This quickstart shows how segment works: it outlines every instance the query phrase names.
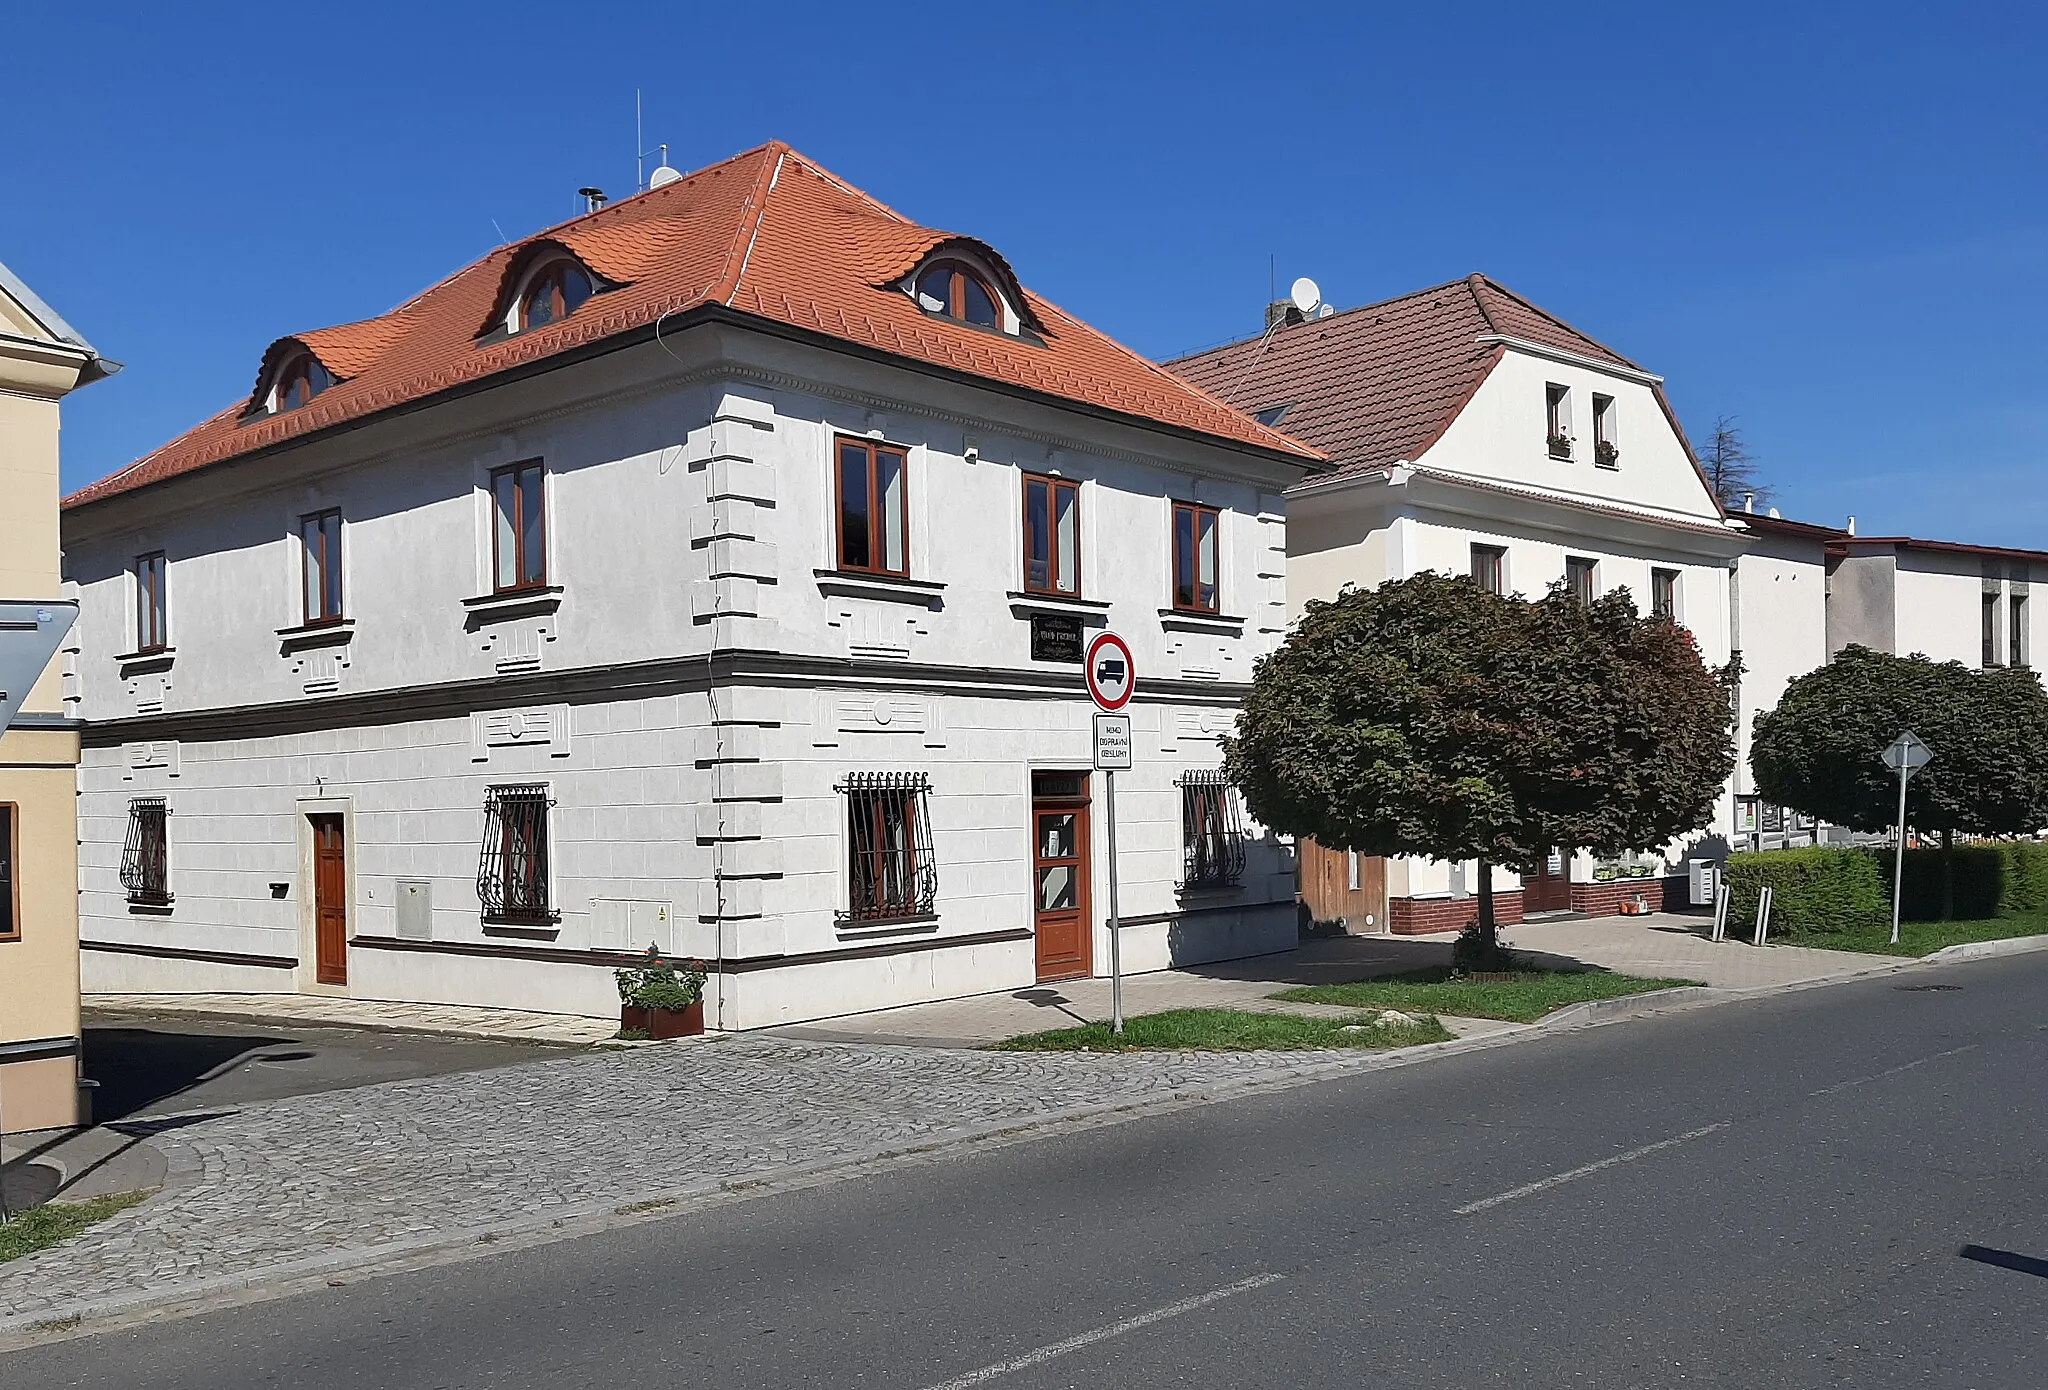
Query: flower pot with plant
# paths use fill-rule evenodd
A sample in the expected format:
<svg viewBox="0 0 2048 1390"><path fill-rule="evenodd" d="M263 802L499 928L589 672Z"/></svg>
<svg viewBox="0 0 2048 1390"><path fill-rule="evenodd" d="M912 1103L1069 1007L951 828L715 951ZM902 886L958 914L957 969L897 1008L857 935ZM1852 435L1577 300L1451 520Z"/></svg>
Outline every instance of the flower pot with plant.
<svg viewBox="0 0 2048 1390"><path fill-rule="evenodd" d="M1595 446L1595 463L1599 466L1609 468L1618 468L1619 454L1618 448L1612 441L1598 440Z"/></svg>
<svg viewBox="0 0 2048 1390"><path fill-rule="evenodd" d="M1562 431L1547 435L1547 445L1550 456L1554 458L1568 460L1572 457L1574 441L1571 435Z"/></svg>
<svg viewBox="0 0 2048 1390"><path fill-rule="evenodd" d="M660 1039L696 1035L704 1032L702 994L707 975L702 962L692 961L680 969L662 956L657 946L650 945L639 967L614 971L621 1000L621 1034Z"/></svg>

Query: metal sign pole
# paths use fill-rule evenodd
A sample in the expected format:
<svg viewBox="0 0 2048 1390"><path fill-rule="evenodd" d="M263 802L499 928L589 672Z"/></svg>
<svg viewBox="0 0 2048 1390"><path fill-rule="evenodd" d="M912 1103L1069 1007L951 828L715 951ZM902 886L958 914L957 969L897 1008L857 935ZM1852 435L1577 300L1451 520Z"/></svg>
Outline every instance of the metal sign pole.
<svg viewBox="0 0 2048 1390"><path fill-rule="evenodd" d="M1118 883L1114 770L1105 770L1106 821L1108 841L1109 940L1112 977L1112 1035L1121 1035L1124 1030L1123 996L1120 951L1120 918L1118 900Z"/></svg>
<svg viewBox="0 0 2048 1390"><path fill-rule="evenodd" d="M1895 868L1890 943L1896 946L1900 940L1901 902L1907 795L1908 782L1913 770L1902 760L1899 769L1899 793L1897 819L1897 842L1895 852Z"/></svg>

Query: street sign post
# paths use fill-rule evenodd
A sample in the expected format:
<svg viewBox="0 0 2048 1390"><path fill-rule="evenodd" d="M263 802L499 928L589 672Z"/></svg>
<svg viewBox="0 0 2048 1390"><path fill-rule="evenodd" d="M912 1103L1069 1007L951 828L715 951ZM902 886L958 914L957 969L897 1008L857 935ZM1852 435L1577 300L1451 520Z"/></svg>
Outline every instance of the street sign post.
<svg viewBox="0 0 2048 1390"><path fill-rule="evenodd" d="M1891 943L1896 946L1900 940L1901 895L1906 822L1907 785L1910 778L1934 757L1932 750L1911 731L1903 733L1882 752L1882 761L1899 775L1899 787Z"/></svg>
<svg viewBox="0 0 2048 1390"><path fill-rule="evenodd" d="M1120 713L1135 693L1135 665L1128 645L1113 632L1103 631L1090 642L1084 662L1084 680L1091 698L1102 712L1093 716L1094 767L1103 772L1105 787L1105 815L1108 849L1109 935L1112 978L1112 1034L1121 1035L1124 1029L1121 973L1114 772L1132 768L1133 741L1130 715Z"/></svg>

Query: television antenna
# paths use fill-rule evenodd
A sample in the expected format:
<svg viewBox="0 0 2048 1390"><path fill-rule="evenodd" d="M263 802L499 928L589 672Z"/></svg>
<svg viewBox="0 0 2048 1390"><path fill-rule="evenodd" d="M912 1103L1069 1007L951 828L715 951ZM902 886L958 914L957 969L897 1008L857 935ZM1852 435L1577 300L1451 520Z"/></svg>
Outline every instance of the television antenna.
<svg viewBox="0 0 2048 1390"><path fill-rule="evenodd" d="M645 146L642 118L642 92L636 88L635 100L636 114L636 192L662 187L681 178L681 173L668 164L668 144L662 143L652 148ZM659 163L650 176L645 173L644 161L649 155L659 153Z"/></svg>

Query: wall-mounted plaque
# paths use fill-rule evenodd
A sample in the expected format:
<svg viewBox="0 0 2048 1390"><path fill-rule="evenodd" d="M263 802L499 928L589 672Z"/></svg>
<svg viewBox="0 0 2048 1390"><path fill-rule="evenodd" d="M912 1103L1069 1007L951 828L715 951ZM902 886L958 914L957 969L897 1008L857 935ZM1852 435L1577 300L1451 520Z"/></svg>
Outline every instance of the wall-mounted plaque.
<svg viewBox="0 0 2048 1390"><path fill-rule="evenodd" d="M1080 617L1054 614L1034 614L1030 617L1031 659L1079 664L1083 661L1084 646Z"/></svg>

